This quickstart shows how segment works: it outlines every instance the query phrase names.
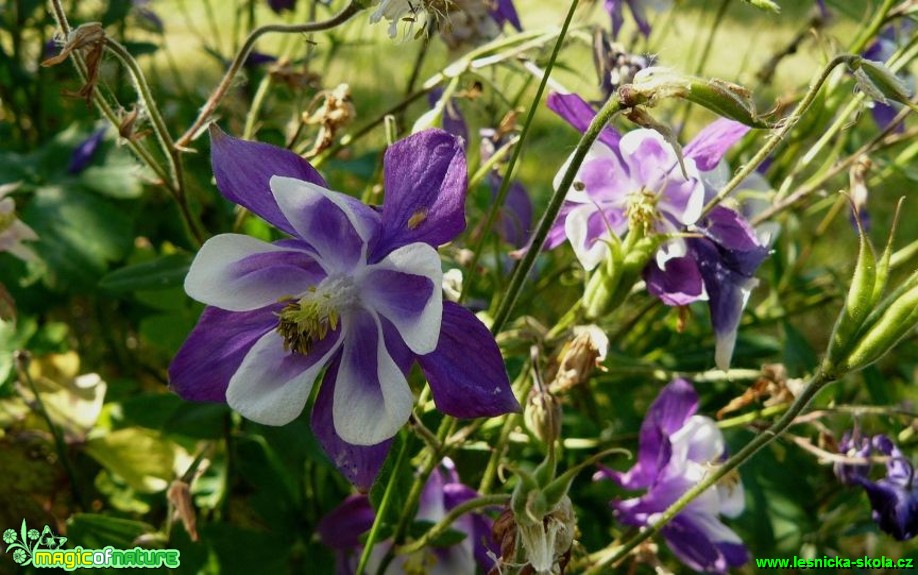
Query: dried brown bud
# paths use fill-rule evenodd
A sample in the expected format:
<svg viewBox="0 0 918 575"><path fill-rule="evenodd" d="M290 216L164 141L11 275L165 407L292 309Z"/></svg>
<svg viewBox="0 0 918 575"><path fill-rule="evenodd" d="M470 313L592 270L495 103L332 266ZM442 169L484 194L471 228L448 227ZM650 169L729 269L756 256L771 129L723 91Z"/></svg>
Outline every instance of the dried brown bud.
<svg viewBox="0 0 918 575"><path fill-rule="evenodd" d="M316 95L307 111L302 114L302 122L307 125L319 125L320 129L311 149L306 153L306 157L313 157L330 147L334 142L337 134L342 128L353 120L356 115L356 111L352 101L349 86L345 84L341 84L333 90L325 90Z"/></svg>
<svg viewBox="0 0 918 575"><path fill-rule="evenodd" d="M64 61L76 50L80 50L84 52L87 75L86 82L75 95L84 99L89 103L98 80L102 57L106 40L105 32L101 24L96 21L79 26L70 33L61 51L58 55L44 61L40 64L45 67L56 65Z"/></svg>
<svg viewBox="0 0 918 575"><path fill-rule="evenodd" d="M180 480L174 480L170 485L167 491L167 498L175 510L175 516L181 520L183 525L192 542L198 541L198 534L196 530L196 514L190 492L190 487L188 483Z"/></svg>
<svg viewBox="0 0 918 575"><path fill-rule="evenodd" d="M549 391L533 388L530 392L524 411L524 421L527 428L546 445L551 445L560 437L562 413L561 403Z"/></svg>
<svg viewBox="0 0 918 575"><path fill-rule="evenodd" d="M601 363L605 360L609 344L608 338L600 328L594 325L574 327L574 338L566 344L560 353L558 367L553 379L549 386L549 390L553 393L560 394L565 392L577 385L586 382L594 369L602 369Z"/></svg>

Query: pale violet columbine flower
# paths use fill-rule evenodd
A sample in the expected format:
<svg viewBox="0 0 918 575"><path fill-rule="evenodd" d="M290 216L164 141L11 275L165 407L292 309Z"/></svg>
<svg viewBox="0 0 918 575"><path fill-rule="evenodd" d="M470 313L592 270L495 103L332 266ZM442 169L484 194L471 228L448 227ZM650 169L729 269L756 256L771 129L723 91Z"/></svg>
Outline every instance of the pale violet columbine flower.
<svg viewBox="0 0 918 575"><path fill-rule="evenodd" d="M346 195L328 190L324 180L307 162L291 152L268 145L234 139L215 128L211 131L213 168L218 187L225 197L258 215L292 237L270 244L243 235L225 234L209 239L195 258L185 282L186 293L209 306L169 367L171 386L188 400L224 401L248 419L267 425L284 425L299 416L324 370L312 417L313 431L335 464L359 487L368 488L380 467L394 435L408 419L415 400L405 377L416 359L426 375L435 403L445 413L459 417L491 416L518 409L496 343L485 326L467 309L442 299L442 270L436 246L450 241L465 228L464 207L467 173L463 149L454 137L438 129L419 133L390 146L385 155L385 203L378 211Z"/></svg>
<svg viewBox="0 0 918 575"><path fill-rule="evenodd" d="M722 160L728 149L748 132L749 128L737 122L721 118L700 131L683 149L683 161L680 167L675 150L657 131L645 129L634 130L622 135L610 127L605 127L583 162L546 242L545 249L553 249L568 240L584 269L593 270L609 253L608 234L622 235L640 225L641 231L677 235L664 243L645 269L644 277L649 291L667 305L680 306L696 301L708 301L716 340L715 361L723 370L729 368L742 311L756 282L753 275L769 253L766 239L756 233L740 213L720 205L701 218L702 208L713 196L724 169ZM595 115L593 108L576 94L551 94L548 101L549 107L578 130L585 131ZM555 178L556 188L566 168L566 163Z"/></svg>
<svg viewBox="0 0 918 575"><path fill-rule="evenodd" d="M872 456L878 456L886 459L885 468L885 476L873 481L869 479L870 463L836 463L834 467L835 473L843 483L850 485L860 485L866 492L870 501L873 519L880 529L902 542L918 536L918 478L913 464L886 435L880 434L870 437L861 435L856 431L846 433L839 445L839 452L846 456L858 459L866 459Z"/></svg>
<svg viewBox="0 0 918 575"><path fill-rule="evenodd" d="M38 236L33 229L19 219L15 212L15 202L11 197L4 197L17 188L19 184L0 185L0 253L6 252L23 261L37 261L37 256L33 250L22 242L38 240Z"/></svg>
<svg viewBox="0 0 918 575"><path fill-rule="evenodd" d="M397 555L384 573L388 575L403 573L423 573L427 575L473 575L479 572L486 572L495 564L488 554L496 556L497 549L491 534L492 520L482 512L464 514L452 524L451 529L464 536L461 541L445 546L431 546L410 555ZM364 546L359 537L370 530L375 518L375 513L366 494L350 497L321 520L316 530L324 544L336 551L336 575L354 575ZM423 488L414 521L434 524L440 521L455 507L479 496L475 490L461 483L453 462L446 457L431 474ZM383 558L392 546L391 539L377 543L372 550L366 573L377 573Z"/></svg>
<svg viewBox="0 0 918 575"><path fill-rule="evenodd" d="M711 418L697 414L698 396L691 384L683 379L676 379L666 386L651 405L641 426L637 462L629 471L620 472L605 468L594 475L594 480L611 480L627 490L648 490L640 497L611 503L617 519L627 525L641 528L653 525L662 512L711 472L725 457L726 448L723 434ZM689 504L661 529L661 534L674 554L684 564L695 571L723 573L748 561L748 553L739 536L721 522L720 516L737 517L745 507L743 486L738 475L728 475L721 483L707 490Z"/></svg>

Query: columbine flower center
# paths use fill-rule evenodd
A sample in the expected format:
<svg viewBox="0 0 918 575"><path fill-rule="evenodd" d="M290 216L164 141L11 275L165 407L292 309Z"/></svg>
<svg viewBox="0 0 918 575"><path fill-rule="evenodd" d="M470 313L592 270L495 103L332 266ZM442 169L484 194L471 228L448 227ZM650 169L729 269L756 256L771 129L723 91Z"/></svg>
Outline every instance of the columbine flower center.
<svg viewBox="0 0 918 575"><path fill-rule="evenodd" d="M357 287L350 276L330 276L316 286L311 286L304 295L297 300L291 301L278 313L279 321L276 331L284 339L284 350L307 355L316 343L325 339L329 332L337 329L342 313L356 306L359 300Z"/></svg>
<svg viewBox="0 0 918 575"><path fill-rule="evenodd" d="M630 193L628 197L628 205L626 211L630 229L635 230L640 229L645 235L651 231L660 217L657 207L660 197L645 187L642 187L638 190Z"/></svg>

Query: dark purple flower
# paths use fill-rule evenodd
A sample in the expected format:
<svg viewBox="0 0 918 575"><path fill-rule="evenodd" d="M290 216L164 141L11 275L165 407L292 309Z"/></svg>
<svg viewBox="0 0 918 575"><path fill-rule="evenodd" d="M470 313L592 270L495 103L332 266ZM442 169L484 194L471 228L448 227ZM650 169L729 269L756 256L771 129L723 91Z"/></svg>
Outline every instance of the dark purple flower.
<svg viewBox="0 0 918 575"><path fill-rule="evenodd" d="M644 278L649 292L655 295L668 305L678 306L702 299L708 300L716 340L715 364L722 369L728 370L734 347L741 315L752 289L758 284L754 274L769 253L768 247L739 213L722 206L716 206L707 216L690 228L702 237L687 239L688 252L684 257L670 259L662 265L653 260L644 270Z"/></svg>
<svg viewBox="0 0 918 575"><path fill-rule="evenodd" d="M463 230L466 169L463 151L455 137L437 129L419 133L390 146L385 155L385 202L379 212L350 197L327 189L319 173L295 153L265 144L238 140L214 128L211 133L213 170L221 193L294 237L269 244L238 234L225 234L209 239L195 258L184 285L188 294L209 306L169 367L171 385L185 400L226 402L247 418L268 425L284 425L300 415L323 368L326 372L313 410L312 429L334 463L360 488L368 488L386 455L389 440L407 420L415 400L405 378L416 359L429 380L435 403L445 413L459 417L491 416L518 409L496 343L482 322L459 305L442 301L440 260L435 247L450 241Z"/></svg>
<svg viewBox="0 0 918 575"><path fill-rule="evenodd" d="M868 476L870 465L844 464L836 464L835 471L841 481L847 484L858 484L866 491L871 504L873 520L881 530L891 535L897 540L904 541L914 538L918 533L918 483L913 465L887 436L880 434L868 439L864 436L852 440L852 434L846 433L839 445L839 451L845 455L864 458L876 455L886 458L886 476L875 481L871 481Z"/></svg>
<svg viewBox="0 0 918 575"><path fill-rule="evenodd" d="M697 415L698 397L690 383L677 378L663 389L648 411L640 430L638 461L627 473L604 469L594 476L595 480L609 479L629 490L648 489L642 497L613 502L612 506L619 521L640 528L652 525L661 513L707 475L725 456L724 438L716 423L708 417ZM719 516L735 517L742 513L744 506L744 493L740 479L737 475L725 479L695 499L670 522L662 528L661 533L672 551L685 565L697 571L723 573L748 561L748 553L740 538L720 521Z"/></svg>
<svg viewBox="0 0 918 575"><path fill-rule="evenodd" d="M491 536L491 519L481 513L471 513L460 517L450 528L466 536L460 542L446 547L431 547L414 554L397 556L386 570L386 574L424 572L429 575L471 575L481 570L486 571L494 565L488 554L498 552ZM349 498L320 521L317 531L322 541L337 552L337 575L354 575L363 547L359 537L371 528L376 515L366 495L357 495ZM473 489L461 483L452 461L447 458L431 474L421 494L415 521L437 523L453 508L479 496ZM372 552L367 572L376 573L382 559L392 546L392 541L377 542Z"/></svg>
<svg viewBox="0 0 918 575"><path fill-rule="evenodd" d="M658 10L664 10L670 8L671 2L666 0L604 0L604 8L611 18L612 32L613 39L617 39L624 22L623 9L626 3L640 32L646 37L650 35L651 29L646 13L646 7L651 6Z"/></svg>
<svg viewBox="0 0 918 575"><path fill-rule="evenodd" d="M68 173L73 174L78 174L87 168L92 161L99 147L104 139L106 127L102 127L95 131L78 145L71 155L70 162L68 166Z"/></svg>
<svg viewBox="0 0 918 575"><path fill-rule="evenodd" d="M268 0L268 4L271 10L280 15L283 11L294 11L296 7L296 0Z"/></svg>
<svg viewBox="0 0 918 575"><path fill-rule="evenodd" d="M522 31L522 26L518 15L512 0L494 0L492 3L493 7L491 11L491 15L499 27L503 27L505 23L509 22L517 31Z"/></svg>
<svg viewBox="0 0 918 575"><path fill-rule="evenodd" d="M263 65L275 63L278 59L275 56L256 51L252 51L246 58L244 62L244 66L249 67L255 67Z"/></svg>

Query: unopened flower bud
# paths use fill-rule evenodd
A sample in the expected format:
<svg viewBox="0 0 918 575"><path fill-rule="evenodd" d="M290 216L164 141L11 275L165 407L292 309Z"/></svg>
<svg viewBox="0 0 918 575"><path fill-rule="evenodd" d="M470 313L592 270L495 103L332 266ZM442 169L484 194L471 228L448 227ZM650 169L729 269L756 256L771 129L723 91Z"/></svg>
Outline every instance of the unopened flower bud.
<svg viewBox="0 0 918 575"><path fill-rule="evenodd" d="M596 325L574 327L574 338L561 350L558 368L553 380L549 386L549 390L554 393L563 393L577 385L586 382L594 369L600 369L608 351L609 341L605 333Z"/></svg>
<svg viewBox="0 0 918 575"><path fill-rule="evenodd" d="M861 59L853 73L859 88L873 100L885 104L890 100L905 104L910 105L911 94L905 83L884 64L880 62L866 59Z"/></svg>
<svg viewBox="0 0 918 575"><path fill-rule="evenodd" d="M875 303L876 257L873 247L863 230L859 228L860 244L858 257L848 294L843 308L836 321L832 336L828 354L829 361L835 363L852 346L855 335Z"/></svg>
<svg viewBox="0 0 918 575"><path fill-rule="evenodd" d="M560 437L562 413L561 405L557 398L547 390L541 390L534 388L530 393L524 412L524 421L527 428L540 440L549 447Z"/></svg>
<svg viewBox="0 0 918 575"><path fill-rule="evenodd" d="M918 326L918 285L893 300L859 340L850 353L844 363L843 368L849 370L858 370L868 366L878 360L890 350L902 339Z"/></svg>
<svg viewBox="0 0 918 575"><path fill-rule="evenodd" d="M741 86L716 79L705 79L683 74L665 67L651 67L640 71L636 74L632 83L621 87L618 92L624 106L631 107L638 105L654 106L662 100L668 98L680 98L700 105L711 110L720 115L740 122L747 125L760 128L769 127L756 113L750 92Z"/></svg>

